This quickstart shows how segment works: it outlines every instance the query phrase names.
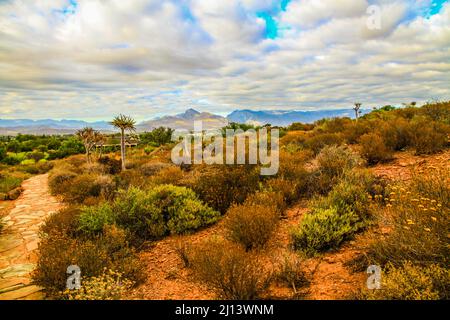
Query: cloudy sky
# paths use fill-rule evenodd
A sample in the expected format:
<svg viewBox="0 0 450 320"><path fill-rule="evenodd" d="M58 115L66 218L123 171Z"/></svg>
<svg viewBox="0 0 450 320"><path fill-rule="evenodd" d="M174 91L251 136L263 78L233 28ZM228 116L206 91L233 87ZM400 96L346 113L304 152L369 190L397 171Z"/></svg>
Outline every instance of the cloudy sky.
<svg viewBox="0 0 450 320"><path fill-rule="evenodd" d="M140 120L162 115L179 113L190 107L198 110L226 114L236 109L319 109L346 108L356 101L364 102L365 107L415 101L420 102L450 99L450 1L423 0L129 0L0 0L0 118L62 118L94 120L107 119L118 113L129 114Z"/></svg>

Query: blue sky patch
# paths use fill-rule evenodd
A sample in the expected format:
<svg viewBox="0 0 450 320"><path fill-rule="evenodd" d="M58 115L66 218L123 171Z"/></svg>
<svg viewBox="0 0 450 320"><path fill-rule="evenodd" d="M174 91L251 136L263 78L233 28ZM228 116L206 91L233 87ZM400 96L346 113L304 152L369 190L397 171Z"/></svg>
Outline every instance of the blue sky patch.
<svg viewBox="0 0 450 320"><path fill-rule="evenodd" d="M278 36L278 27L277 23L269 13L265 12L260 12L256 15L260 18L264 19L266 24L265 37L265 38L270 39L276 39Z"/></svg>

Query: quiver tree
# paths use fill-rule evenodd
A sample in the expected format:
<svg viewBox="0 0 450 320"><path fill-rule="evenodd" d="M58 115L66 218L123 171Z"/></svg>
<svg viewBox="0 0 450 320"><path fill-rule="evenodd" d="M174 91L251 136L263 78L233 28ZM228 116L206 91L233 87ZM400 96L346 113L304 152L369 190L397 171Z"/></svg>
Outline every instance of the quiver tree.
<svg viewBox="0 0 450 320"><path fill-rule="evenodd" d="M93 128L89 127L85 127L85 128L78 130L76 134L79 137L83 144L85 149L86 157L86 161L89 163L91 159L90 158L91 152L94 147L95 147L97 138L100 133L94 130Z"/></svg>
<svg viewBox="0 0 450 320"><path fill-rule="evenodd" d="M121 154L122 170L126 170L125 161L125 132L128 131L135 131L135 120L128 116L126 116L121 114L118 116L116 116L110 124L119 129L121 134Z"/></svg>

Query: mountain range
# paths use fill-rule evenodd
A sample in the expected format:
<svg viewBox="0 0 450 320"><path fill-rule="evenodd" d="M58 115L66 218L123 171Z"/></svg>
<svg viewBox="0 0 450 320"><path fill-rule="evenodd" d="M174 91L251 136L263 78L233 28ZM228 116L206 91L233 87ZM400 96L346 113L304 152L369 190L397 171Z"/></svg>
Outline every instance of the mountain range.
<svg viewBox="0 0 450 320"><path fill-rule="evenodd" d="M268 110L264 111L244 110L235 110L226 117L206 112L200 112L190 108L183 113L171 116L171 115L161 117L139 123L135 126L138 132L149 131L160 126L176 129L193 129L194 121L202 121L203 129L215 129L224 127L230 122L245 123L258 125L269 124L279 126L287 126L294 122L310 123L324 118L343 117L349 117L353 116L353 110L349 109L308 111L282 111ZM88 126L103 132L113 132L114 128L106 121L90 122L79 120L59 120L47 119L41 120L19 119L15 120L5 119L0 119L0 135L15 135L19 133L28 134L72 134L77 130ZM369 110L363 110L363 114L369 112Z"/></svg>

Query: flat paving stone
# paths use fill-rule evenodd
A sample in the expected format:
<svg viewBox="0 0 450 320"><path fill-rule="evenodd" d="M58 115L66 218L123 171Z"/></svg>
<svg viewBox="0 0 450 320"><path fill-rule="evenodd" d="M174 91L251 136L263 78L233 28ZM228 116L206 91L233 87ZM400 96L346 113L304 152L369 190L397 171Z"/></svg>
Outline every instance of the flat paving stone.
<svg viewBox="0 0 450 320"><path fill-rule="evenodd" d="M23 182L22 186L24 190L21 196L17 199L6 204L0 202L0 209L4 208L9 213L1 219L4 223L5 227L0 237L0 300L26 299L27 300L44 299L45 296L41 288L32 284L31 279L31 274L35 267L38 255L39 229L49 215L60 210L62 206L55 197L50 195L48 187L48 174L33 177Z"/></svg>

